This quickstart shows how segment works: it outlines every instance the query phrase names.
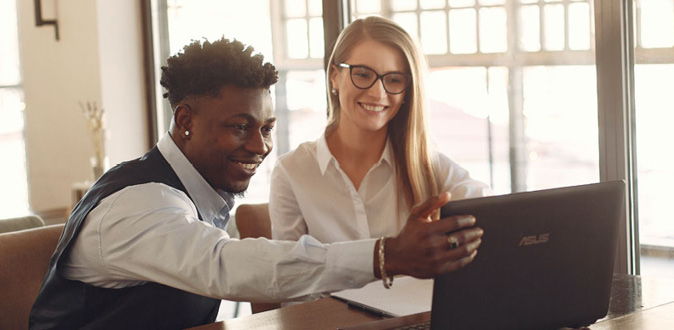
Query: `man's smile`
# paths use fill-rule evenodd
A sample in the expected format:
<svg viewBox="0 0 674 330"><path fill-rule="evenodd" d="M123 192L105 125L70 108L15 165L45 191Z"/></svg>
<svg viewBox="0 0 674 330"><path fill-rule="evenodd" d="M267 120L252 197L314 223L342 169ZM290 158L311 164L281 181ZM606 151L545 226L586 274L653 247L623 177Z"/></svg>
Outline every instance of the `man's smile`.
<svg viewBox="0 0 674 330"><path fill-rule="evenodd" d="M260 160L253 160L233 159L228 159L234 166L247 174L251 176L255 174L257 168L258 168L262 161Z"/></svg>

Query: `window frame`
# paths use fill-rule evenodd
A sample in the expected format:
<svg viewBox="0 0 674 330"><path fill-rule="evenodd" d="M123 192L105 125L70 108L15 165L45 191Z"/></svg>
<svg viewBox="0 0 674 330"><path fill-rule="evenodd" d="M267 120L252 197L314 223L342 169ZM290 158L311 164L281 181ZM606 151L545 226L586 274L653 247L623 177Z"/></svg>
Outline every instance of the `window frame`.
<svg viewBox="0 0 674 330"><path fill-rule="evenodd" d="M623 215L620 220L615 272L639 275L640 271L639 262L640 257L639 246L636 180L637 176L636 161L635 125L634 118L635 111L634 100L634 53L632 1L595 0L595 45L597 61L597 81L599 128L600 181L625 180L627 187L627 191Z"/></svg>

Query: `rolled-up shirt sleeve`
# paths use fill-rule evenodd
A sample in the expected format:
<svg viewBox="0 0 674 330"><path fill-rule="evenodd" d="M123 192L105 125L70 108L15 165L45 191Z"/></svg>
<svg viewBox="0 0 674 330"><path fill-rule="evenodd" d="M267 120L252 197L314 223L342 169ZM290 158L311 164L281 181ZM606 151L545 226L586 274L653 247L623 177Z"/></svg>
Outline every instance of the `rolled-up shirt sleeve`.
<svg viewBox="0 0 674 330"><path fill-rule="evenodd" d="M141 284L147 281L159 283L201 295L220 299L266 301L270 302L296 298L318 292L326 292L362 286L374 280L372 261L375 239L329 244L323 244L309 236L303 236L297 241L273 241L262 238L241 240L230 238L226 232L199 220L196 209L189 198L183 192L162 184L151 183L126 188L104 199L90 214L71 252L66 268L66 277L102 287L115 288Z"/></svg>

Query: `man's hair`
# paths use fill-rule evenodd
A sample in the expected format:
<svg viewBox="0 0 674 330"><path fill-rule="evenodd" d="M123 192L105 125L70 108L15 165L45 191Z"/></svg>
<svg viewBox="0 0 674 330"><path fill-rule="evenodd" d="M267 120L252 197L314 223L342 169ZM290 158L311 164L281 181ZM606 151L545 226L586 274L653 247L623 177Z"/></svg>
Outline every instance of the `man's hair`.
<svg viewBox="0 0 674 330"><path fill-rule="evenodd" d="M183 51L167 59L167 66L162 66L162 75L160 83L167 91L163 96L168 98L173 108L188 95L203 95L216 96L224 85L232 85L245 88L267 88L278 81L278 70L270 63L263 63L264 57L260 54L253 55L254 49L236 40L231 41L223 37L213 42L205 41L201 42L196 40L184 47Z"/></svg>

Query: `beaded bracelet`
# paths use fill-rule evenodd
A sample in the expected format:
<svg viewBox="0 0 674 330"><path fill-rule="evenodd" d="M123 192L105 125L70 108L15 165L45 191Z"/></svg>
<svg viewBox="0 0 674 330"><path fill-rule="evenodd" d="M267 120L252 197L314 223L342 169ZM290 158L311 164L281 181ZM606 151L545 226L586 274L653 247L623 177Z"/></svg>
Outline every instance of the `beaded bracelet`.
<svg viewBox="0 0 674 330"><path fill-rule="evenodd" d="M393 277L389 277L386 273L385 266L385 243L386 237L380 237L379 242L378 255L379 259L380 275L382 279L384 287L389 290L392 285L393 281Z"/></svg>

